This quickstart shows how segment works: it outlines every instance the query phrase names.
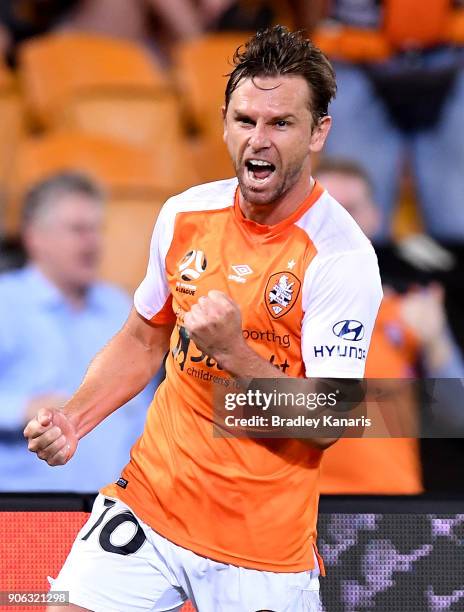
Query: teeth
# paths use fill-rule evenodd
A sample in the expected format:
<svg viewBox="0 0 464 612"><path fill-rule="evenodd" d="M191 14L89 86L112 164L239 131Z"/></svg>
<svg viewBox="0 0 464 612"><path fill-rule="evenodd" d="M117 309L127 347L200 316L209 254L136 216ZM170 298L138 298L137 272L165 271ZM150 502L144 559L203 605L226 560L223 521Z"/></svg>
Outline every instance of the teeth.
<svg viewBox="0 0 464 612"><path fill-rule="evenodd" d="M272 163L261 160L249 160L249 163L260 166L271 166L271 164Z"/></svg>

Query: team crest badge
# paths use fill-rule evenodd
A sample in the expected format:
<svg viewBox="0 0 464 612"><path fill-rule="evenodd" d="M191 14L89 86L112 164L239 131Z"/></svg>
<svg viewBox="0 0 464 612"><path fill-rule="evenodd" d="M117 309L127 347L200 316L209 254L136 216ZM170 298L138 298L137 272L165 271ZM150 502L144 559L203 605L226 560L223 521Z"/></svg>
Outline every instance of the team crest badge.
<svg viewBox="0 0 464 612"><path fill-rule="evenodd" d="M279 318L289 312L294 305L298 297L301 286L300 280L291 272L286 271L273 274L268 280L265 291L265 301L267 309L273 318Z"/></svg>

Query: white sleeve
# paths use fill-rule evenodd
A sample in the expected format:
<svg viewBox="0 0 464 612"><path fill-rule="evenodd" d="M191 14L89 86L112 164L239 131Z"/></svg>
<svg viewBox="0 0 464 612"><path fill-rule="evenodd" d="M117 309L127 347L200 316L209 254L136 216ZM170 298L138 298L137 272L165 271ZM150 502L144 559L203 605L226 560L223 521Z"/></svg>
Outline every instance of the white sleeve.
<svg viewBox="0 0 464 612"><path fill-rule="evenodd" d="M173 233L173 219L168 210L169 200L161 209L156 222L151 241L149 259L146 276L134 294L134 304L137 312L147 319L155 323L164 324L174 320L174 316L171 306L171 296L166 273L166 256L172 241Z"/></svg>
<svg viewBox="0 0 464 612"><path fill-rule="evenodd" d="M364 374L366 359L375 322L382 297L382 290L377 259L373 248L338 253L319 260L317 256L310 265L306 273L303 288L302 352L307 377L362 378Z"/></svg>

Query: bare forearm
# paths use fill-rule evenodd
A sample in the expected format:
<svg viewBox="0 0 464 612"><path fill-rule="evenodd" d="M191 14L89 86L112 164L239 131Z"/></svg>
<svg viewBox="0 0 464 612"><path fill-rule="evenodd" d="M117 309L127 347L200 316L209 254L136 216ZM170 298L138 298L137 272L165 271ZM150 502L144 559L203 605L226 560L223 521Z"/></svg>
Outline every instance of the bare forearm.
<svg viewBox="0 0 464 612"><path fill-rule="evenodd" d="M289 378L283 373L250 348L243 338L241 315L238 306L230 297L223 293L212 289L207 296L200 297L197 303L185 314L184 323L186 330L199 349L216 360L219 366L231 374L243 389L247 389L253 379L264 379ZM306 441L310 445L322 449L333 443L335 439L310 438ZM304 381L309 385L316 384L316 379ZM296 416L296 409L294 415L289 414L286 408L286 414L281 415L285 417ZM282 407L272 406L278 415Z"/></svg>
<svg viewBox="0 0 464 612"><path fill-rule="evenodd" d="M133 335L128 330L123 328L95 358L91 364L78 391L64 407L63 412L68 415L75 426L79 438L83 437L109 415L139 393L149 382L161 365L166 347L161 345L152 347L144 343Z"/></svg>
<svg viewBox="0 0 464 612"><path fill-rule="evenodd" d="M280 369L264 359L248 346L245 341L241 341L238 348L232 347L232 351L215 356L220 366L240 382L244 387L248 385L251 380L257 378L288 378Z"/></svg>
<svg viewBox="0 0 464 612"><path fill-rule="evenodd" d="M279 368L277 368L261 357L246 344L241 350L234 354L219 356L218 363L236 379L244 390L248 389L250 383L253 379L288 378ZM329 448L338 438L330 438L326 437L322 438L315 437L313 438L302 439L309 445L321 449ZM272 406L274 413L284 417L298 416L289 414L289 407ZM309 392L308 387L312 384L309 379L301 379L305 387L305 391ZM316 392L316 378L314 381Z"/></svg>

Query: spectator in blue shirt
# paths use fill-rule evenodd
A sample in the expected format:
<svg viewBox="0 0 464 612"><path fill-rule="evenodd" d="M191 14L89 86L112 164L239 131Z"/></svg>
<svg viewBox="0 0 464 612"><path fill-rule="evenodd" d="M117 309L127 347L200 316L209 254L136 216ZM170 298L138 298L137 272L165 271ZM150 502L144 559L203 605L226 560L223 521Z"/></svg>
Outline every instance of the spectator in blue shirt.
<svg viewBox="0 0 464 612"><path fill-rule="evenodd" d="M92 357L119 329L130 311L130 300L120 289L96 280L101 247L104 200L102 192L86 177L73 173L63 173L51 177L36 186L26 195L23 212L22 238L30 261L24 268L0 275L0 491L94 491L118 476L121 468L128 462L130 448L142 430L151 395L148 388L83 439L73 461L63 467L52 469L29 452L22 434L25 425L40 407L59 407L77 388Z"/></svg>

